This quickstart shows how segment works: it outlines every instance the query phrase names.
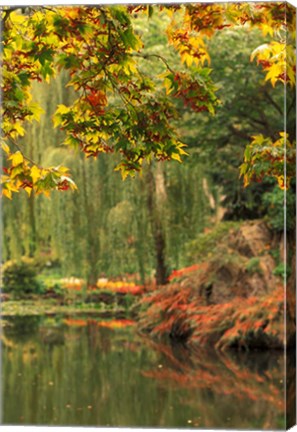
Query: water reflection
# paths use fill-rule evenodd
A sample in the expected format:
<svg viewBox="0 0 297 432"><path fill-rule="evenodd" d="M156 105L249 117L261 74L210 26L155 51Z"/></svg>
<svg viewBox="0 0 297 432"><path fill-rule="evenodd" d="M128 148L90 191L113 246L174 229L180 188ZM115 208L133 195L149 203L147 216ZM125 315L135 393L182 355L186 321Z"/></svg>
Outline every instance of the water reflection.
<svg viewBox="0 0 297 432"><path fill-rule="evenodd" d="M2 378L3 424L13 424L103 426L175 427L279 429L284 427L283 382L284 361L281 353L252 353L224 355L213 352L193 351L181 346L168 346L154 343L139 336L133 323L125 320L102 321L100 317L83 317L79 319L61 316L56 318L26 317L22 320L13 318L6 321L2 337Z"/></svg>

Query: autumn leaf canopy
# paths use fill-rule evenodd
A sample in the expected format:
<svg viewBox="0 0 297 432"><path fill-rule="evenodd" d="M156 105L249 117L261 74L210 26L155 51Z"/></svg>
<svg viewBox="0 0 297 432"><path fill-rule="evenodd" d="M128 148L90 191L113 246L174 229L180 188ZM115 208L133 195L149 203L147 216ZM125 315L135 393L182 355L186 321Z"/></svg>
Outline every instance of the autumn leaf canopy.
<svg viewBox="0 0 297 432"><path fill-rule="evenodd" d="M251 54L251 59L263 69L263 78L273 86L280 85L293 87L295 83L295 53L293 42L295 35L295 16L286 3L227 3L172 5L48 7L2 8L3 31L2 50L2 147L5 158L2 180L2 192L8 198L23 189L30 195L32 191L48 195L53 190L75 190L76 186L66 166L39 166L30 156L22 144L28 122L40 121L42 109L32 98L32 82L50 82L63 71L67 73L69 87L76 96L70 104L59 104L53 117L53 128L60 128L64 135L62 145L84 152L87 157L97 157L102 153L115 153L121 156L116 168L124 178L141 170L144 163L149 163L154 159L158 161L171 160L181 161L187 152L177 126L180 106L196 113L203 111L213 116L220 102L217 96L217 87L211 76L211 59L207 50L207 42L214 34L227 28L258 28L270 41L256 48ZM272 162L271 173L283 188L280 158L284 158L283 149L287 136L281 130L280 141L273 143L264 137L254 137L250 147L246 150L244 163L241 169L246 185L257 173L253 170L255 150L264 153L264 164ZM168 42L168 51L173 52L178 60L172 64L167 57L167 52L155 53L148 49L136 24L138 17L150 16L163 12L168 18L167 36ZM162 72L155 74L153 66L157 60Z"/></svg>

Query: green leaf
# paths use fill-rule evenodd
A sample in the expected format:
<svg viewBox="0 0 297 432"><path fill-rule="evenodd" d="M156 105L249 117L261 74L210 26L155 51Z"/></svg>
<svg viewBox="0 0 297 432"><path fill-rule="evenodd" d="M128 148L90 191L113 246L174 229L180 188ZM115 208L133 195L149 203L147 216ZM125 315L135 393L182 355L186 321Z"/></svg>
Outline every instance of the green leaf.
<svg viewBox="0 0 297 432"><path fill-rule="evenodd" d="M46 62L46 61L51 62L53 61L53 57L54 51L50 48L45 48L35 56L36 61L38 59L42 66L44 66Z"/></svg>
<svg viewBox="0 0 297 432"><path fill-rule="evenodd" d="M47 60L46 62L40 69L41 76L46 80L48 81L48 78L54 75L54 71L51 65Z"/></svg>
<svg viewBox="0 0 297 432"><path fill-rule="evenodd" d="M127 49L131 48L136 50L136 49L140 48L140 42L139 40L134 33L132 27L128 27L128 29L124 31L121 35L122 41L123 39L124 44Z"/></svg>

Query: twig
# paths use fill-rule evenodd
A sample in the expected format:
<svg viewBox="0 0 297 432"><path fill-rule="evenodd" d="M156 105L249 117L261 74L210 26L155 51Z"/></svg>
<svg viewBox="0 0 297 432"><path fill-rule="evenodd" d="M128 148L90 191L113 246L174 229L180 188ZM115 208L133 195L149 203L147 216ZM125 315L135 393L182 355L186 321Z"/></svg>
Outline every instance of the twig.
<svg viewBox="0 0 297 432"><path fill-rule="evenodd" d="M157 58L163 62L168 70L172 73L175 74L174 70L172 69L165 58L158 54L144 54L134 53L129 55L133 56L140 57L144 59L150 59L148 58L153 57Z"/></svg>
<svg viewBox="0 0 297 432"><path fill-rule="evenodd" d="M34 160L24 154L24 152L21 146L15 142L12 138L8 137L10 138L8 138L10 143L14 145L22 154L24 158L25 159L31 163L32 164L38 167L39 168L41 168Z"/></svg>
<svg viewBox="0 0 297 432"><path fill-rule="evenodd" d="M283 110L281 108L274 100L267 90L265 88L264 93L264 94L269 101L280 114L283 115Z"/></svg>

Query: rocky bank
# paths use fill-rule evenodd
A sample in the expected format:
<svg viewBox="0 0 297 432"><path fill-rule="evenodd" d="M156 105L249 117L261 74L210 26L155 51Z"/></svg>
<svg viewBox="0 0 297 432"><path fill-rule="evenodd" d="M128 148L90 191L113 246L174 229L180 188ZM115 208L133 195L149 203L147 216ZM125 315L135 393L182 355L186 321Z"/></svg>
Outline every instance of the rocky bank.
<svg viewBox="0 0 297 432"><path fill-rule="evenodd" d="M159 289L143 298L140 323L142 331L148 332L155 337L181 341L193 345L213 346L219 349L235 348L248 349L259 349L282 348L286 345L294 345L295 326L294 317L287 313L286 336L285 331L284 309L290 310L284 298L283 268L282 264L283 244L281 238L277 238L262 219L233 225L223 231L222 235L216 237L212 229L200 239L203 244L212 246L211 250L204 250L204 260L200 260L193 266L177 271L172 275L170 284ZM212 239L210 243L207 236Z"/></svg>

